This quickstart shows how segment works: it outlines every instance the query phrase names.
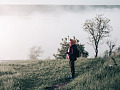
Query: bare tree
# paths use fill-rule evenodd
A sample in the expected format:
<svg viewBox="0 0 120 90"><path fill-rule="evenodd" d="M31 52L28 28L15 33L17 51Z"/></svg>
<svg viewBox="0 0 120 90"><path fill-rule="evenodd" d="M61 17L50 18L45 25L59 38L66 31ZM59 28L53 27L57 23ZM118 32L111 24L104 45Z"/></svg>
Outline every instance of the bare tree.
<svg viewBox="0 0 120 90"><path fill-rule="evenodd" d="M108 45L109 49L109 56L113 61L115 66L116 65L117 65L116 61L113 57L112 54L113 48L114 50L116 40L113 40L115 41L108 39L110 40L107 40L106 44Z"/></svg>
<svg viewBox="0 0 120 90"><path fill-rule="evenodd" d="M109 49L109 55L110 57L115 46L115 42L117 41L109 40L111 39L107 40L106 44L108 45Z"/></svg>
<svg viewBox="0 0 120 90"><path fill-rule="evenodd" d="M109 19L105 17L102 16L104 15L96 15L96 17L90 20L86 20L83 27L85 31L89 33L89 38L90 42L93 46L95 51L95 59L98 55L98 50L99 42L105 37L109 36L109 34L112 29L113 28L109 25L110 19Z"/></svg>
<svg viewBox="0 0 120 90"><path fill-rule="evenodd" d="M30 51L29 58L32 59L36 60L41 56L41 52L42 54L43 52L40 46L34 46L30 48L29 51Z"/></svg>

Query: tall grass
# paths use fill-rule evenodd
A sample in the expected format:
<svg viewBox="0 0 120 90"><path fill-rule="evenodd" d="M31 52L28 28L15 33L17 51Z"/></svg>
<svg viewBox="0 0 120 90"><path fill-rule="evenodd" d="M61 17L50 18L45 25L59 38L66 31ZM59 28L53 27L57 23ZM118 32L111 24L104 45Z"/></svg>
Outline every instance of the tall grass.
<svg viewBox="0 0 120 90"><path fill-rule="evenodd" d="M76 68L80 68L81 69L78 77L74 78L76 79L74 80L64 87L64 89L81 90L120 90L120 78L119 80L120 72L120 65L116 66L111 66L111 67L105 63L108 63L109 61L104 60L106 59L99 58L97 59L92 59L88 61L86 61L82 63L81 62L81 66L76 66ZM80 70L78 69L77 69L78 71Z"/></svg>
<svg viewBox="0 0 120 90"><path fill-rule="evenodd" d="M119 66L111 66L110 68L109 64L108 66L109 60L104 59L100 58L94 59L79 59L76 61L75 62L75 75L76 75L74 79L70 79L70 80L67 78L70 73L69 63L68 60L55 60L37 61L18 61L2 63L0 65L0 90L49 90L51 89L52 90L56 84L62 83L66 83L63 87L62 89L81 90L120 90L120 85L119 87L120 79L119 80L120 72L120 67L119 62L120 64L120 58L118 57L116 57L116 58L118 65Z"/></svg>

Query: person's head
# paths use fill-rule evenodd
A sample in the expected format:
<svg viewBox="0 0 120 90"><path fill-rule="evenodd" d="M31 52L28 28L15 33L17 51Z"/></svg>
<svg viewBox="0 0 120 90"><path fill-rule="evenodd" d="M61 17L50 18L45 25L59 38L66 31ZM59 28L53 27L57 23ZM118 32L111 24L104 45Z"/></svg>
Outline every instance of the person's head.
<svg viewBox="0 0 120 90"><path fill-rule="evenodd" d="M76 40L72 39L70 39L70 41L71 45L72 45L76 44Z"/></svg>

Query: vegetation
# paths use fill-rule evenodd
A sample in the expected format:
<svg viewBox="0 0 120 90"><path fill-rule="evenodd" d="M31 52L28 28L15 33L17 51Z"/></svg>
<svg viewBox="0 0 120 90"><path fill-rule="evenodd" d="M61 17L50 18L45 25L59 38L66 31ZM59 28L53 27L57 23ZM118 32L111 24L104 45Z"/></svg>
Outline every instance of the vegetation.
<svg viewBox="0 0 120 90"><path fill-rule="evenodd" d="M57 87L55 87L55 86L61 83L65 83L62 86L58 87L57 88L76 90L116 90L120 90L120 84L119 86L120 80L119 78L120 74L120 56L117 56L113 58L115 58L118 65L116 66L112 65L115 63L110 63L110 61L106 58L87 59L79 59L76 61L75 62L75 69L76 75L74 79L70 79L70 80L67 78L70 74L70 70L68 60L52 60L40 61L36 60L26 61L8 61L0 62L0 90L49 90L51 89L52 90Z"/></svg>
<svg viewBox="0 0 120 90"><path fill-rule="evenodd" d="M66 58L66 53L64 52L68 51L69 45L69 39L70 41L69 35L67 38L63 38L62 41L62 43L60 43L61 47L62 48L58 48L58 50L57 54L54 54L52 55L56 58L54 59L66 59L67 57ZM84 57L88 57L89 54L86 50L85 52L85 48L83 44L79 44L79 40L74 37L73 37L76 41L77 43L76 44L78 49L80 53L79 57L80 56Z"/></svg>
<svg viewBox="0 0 120 90"><path fill-rule="evenodd" d="M106 44L108 45L109 49L109 55L110 57L112 53L114 48L116 45L115 46L115 41L113 41L109 39L110 40L107 40Z"/></svg>
<svg viewBox="0 0 120 90"><path fill-rule="evenodd" d="M105 17L101 17L104 15L97 15L96 17L90 20L86 20L83 27L86 32L88 32L89 36L90 43L93 45L95 52L95 59L98 55L98 49L100 41L104 39L104 37L107 37L112 29L113 28L109 25L110 19L109 19Z"/></svg>
<svg viewBox="0 0 120 90"><path fill-rule="evenodd" d="M40 46L34 46L32 47L31 47L29 51L30 51L29 55L29 59L33 60L37 60L41 55L43 52Z"/></svg>

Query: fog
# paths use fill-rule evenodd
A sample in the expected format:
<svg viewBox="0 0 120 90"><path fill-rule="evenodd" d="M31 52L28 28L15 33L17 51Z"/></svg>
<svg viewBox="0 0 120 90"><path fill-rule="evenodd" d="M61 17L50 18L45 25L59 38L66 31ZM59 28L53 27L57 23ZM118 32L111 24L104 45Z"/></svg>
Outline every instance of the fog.
<svg viewBox="0 0 120 90"><path fill-rule="evenodd" d="M119 5L120 3L120 1L118 0L0 0L0 3L5 4L48 4L51 5L49 4L56 5Z"/></svg>
<svg viewBox="0 0 120 90"><path fill-rule="evenodd" d="M81 44L85 44L85 50L87 50L88 51L90 56L88 57L94 57L94 52L92 46L86 43L89 42L88 37L88 33L83 30L82 26L85 21L85 20L94 18L97 14L104 14L104 17L106 17L110 19L110 24L113 28L113 31L110 33L111 37L117 39L116 46L119 46L120 42L119 38L120 38L119 32L120 34L119 26L120 28L120 22L119 18L120 14L120 6L118 5L0 5L0 42L1 40L0 49L0 59L3 60L23 60L28 59L29 49L30 48L35 45L41 46L44 52L40 58L41 59L45 59L49 57L52 59L53 57L54 59L53 54L57 54L57 49L60 48L60 43L62 38L67 37L68 35L72 38L74 35L78 39L79 39ZM99 46L99 56L101 56L106 49L108 49L107 45L103 44Z"/></svg>

